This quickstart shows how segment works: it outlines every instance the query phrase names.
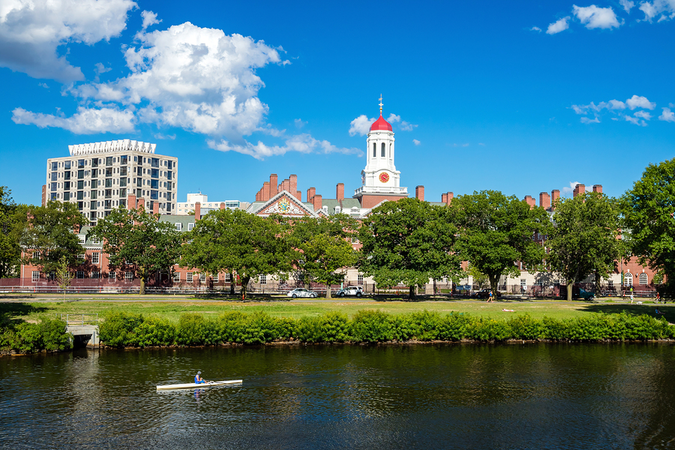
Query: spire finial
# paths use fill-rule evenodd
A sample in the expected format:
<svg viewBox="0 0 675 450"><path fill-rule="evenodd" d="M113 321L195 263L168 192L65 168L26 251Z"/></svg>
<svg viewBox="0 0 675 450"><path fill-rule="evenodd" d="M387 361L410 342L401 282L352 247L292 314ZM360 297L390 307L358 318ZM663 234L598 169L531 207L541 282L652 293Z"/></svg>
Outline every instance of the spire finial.
<svg viewBox="0 0 675 450"><path fill-rule="evenodd" d="M380 110L380 116L382 116L383 105L382 100L382 94L381 94L379 99L380 103L379 102Z"/></svg>

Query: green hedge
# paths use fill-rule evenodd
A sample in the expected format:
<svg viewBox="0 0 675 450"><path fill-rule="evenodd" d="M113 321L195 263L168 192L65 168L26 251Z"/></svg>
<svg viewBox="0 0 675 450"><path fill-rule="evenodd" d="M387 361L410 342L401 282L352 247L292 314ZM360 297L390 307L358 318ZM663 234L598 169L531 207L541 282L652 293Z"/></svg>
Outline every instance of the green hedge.
<svg viewBox="0 0 675 450"><path fill-rule="evenodd" d="M177 324L156 318L124 313L111 313L100 326L100 338L107 346L122 347L139 347L169 345L209 345L223 343L259 344L277 341L296 341L308 343L335 342L371 343L397 341L451 341L470 340L474 341L541 340L589 342L604 340L642 340L669 339L675 337L675 329L663 318L657 319L646 315L602 314L573 319L534 319L528 315L513 316L508 321L453 313L445 315L426 311L400 315L393 315L378 311L366 310L357 312L351 320L344 314L333 312L314 317L305 317L298 319L276 318L263 313L246 314L239 312L228 312L210 320L198 314L183 314Z"/></svg>
<svg viewBox="0 0 675 450"><path fill-rule="evenodd" d="M32 353L44 350L49 351L61 351L70 349L72 338L66 331L66 323L60 320L44 318L40 323L31 323L23 322L16 324L7 324L0 328L0 349L6 351L12 351L20 353Z"/></svg>

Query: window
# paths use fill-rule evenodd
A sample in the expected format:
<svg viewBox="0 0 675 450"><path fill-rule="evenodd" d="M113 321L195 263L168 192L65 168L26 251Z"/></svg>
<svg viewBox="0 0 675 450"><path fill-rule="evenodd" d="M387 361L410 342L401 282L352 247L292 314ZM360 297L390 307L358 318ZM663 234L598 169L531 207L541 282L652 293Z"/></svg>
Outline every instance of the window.
<svg viewBox="0 0 675 450"><path fill-rule="evenodd" d="M92 255L92 264L99 264L99 252L93 252Z"/></svg>
<svg viewBox="0 0 675 450"><path fill-rule="evenodd" d="M84 195L83 191L78 191L77 194L77 200L83 200Z"/></svg>
<svg viewBox="0 0 675 450"><path fill-rule="evenodd" d="M188 223L188 231L192 231L192 230L194 227L194 223Z"/></svg>
<svg viewBox="0 0 675 450"><path fill-rule="evenodd" d="M157 169L151 169L151 178L159 178L159 170Z"/></svg>
<svg viewBox="0 0 675 450"><path fill-rule="evenodd" d="M226 273L224 279L225 282L229 282L231 281L231 277L230 273Z"/></svg>
<svg viewBox="0 0 675 450"><path fill-rule="evenodd" d="M376 157L376 143L373 143L373 155L371 156Z"/></svg>
<svg viewBox="0 0 675 450"><path fill-rule="evenodd" d="M261 275L260 278L260 284L267 284L267 276L265 275Z"/></svg>
<svg viewBox="0 0 675 450"><path fill-rule="evenodd" d="M126 165L128 160L128 156L127 155L123 155L122 157L121 155L121 161L120 161L122 165ZM126 167L124 169L126 172Z"/></svg>
<svg viewBox="0 0 675 450"><path fill-rule="evenodd" d="M168 181L169 180L173 179L172 178L172 171L168 171L167 174Z"/></svg>
<svg viewBox="0 0 675 450"><path fill-rule="evenodd" d="M113 162L113 157L106 157L106 166L112 166ZM108 170L107 168L106 170Z"/></svg>
<svg viewBox="0 0 675 450"><path fill-rule="evenodd" d="M212 279L215 284L216 283L219 281L219 275L217 273L212 276Z"/></svg>
<svg viewBox="0 0 675 450"><path fill-rule="evenodd" d="M193 281L193 272L187 272L186 276L186 280L188 283L192 283Z"/></svg>
<svg viewBox="0 0 675 450"><path fill-rule="evenodd" d="M521 292L522 291L526 291L527 289L527 280L525 279L520 279Z"/></svg>
<svg viewBox="0 0 675 450"><path fill-rule="evenodd" d="M76 275L78 279L83 279L84 277L84 272L82 271L77 271L77 275Z"/></svg>
<svg viewBox="0 0 675 450"><path fill-rule="evenodd" d="M38 271L32 271L32 282L36 282L39 281L40 276L40 272Z"/></svg>
<svg viewBox="0 0 675 450"><path fill-rule="evenodd" d="M202 283L206 282L206 275L202 273L203 274L199 274L199 281Z"/></svg>
<svg viewBox="0 0 675 450"><path fill-rule="evenodd" d="M91 185L92 189L93 189L97 188L99 184L98 182L99 181L95 179L91 181Z"/></svg>
<svg viewBox="0 0 675 450"><path fill-rule="evenodd" d="M71 172L70 171L66 171L65 173L64 171L64 179L66 180L70 180L71 176Z"/></svg>
<svg viewBox="0 0 675 450"><path fill-rule="evenodd" d="M648 283L648 277L646 273L641 273L639 276L639 284L642 285L647 285Z"/></svg>
<svg viewBox="0 0 675 450"><path fill-rule="evenodd" d="M84 168L85 166L85 160L83 159L81 159L77 161L78 168Z"/></svg>
<svg viewBox="0 0 675 450"><path fill-rule="evenodd" d="M134 275L132 271L126 271L125 274L125 281L132 281L134 279Z"/></svg>
<svg viewBox="0 0 675 450"><path fill-rule="evenodd" d="M151 187L151 189L158 189L159 187L159 181L154 179L150 181Z"/></svg>
<svg viewBox="0 0 675 450"><path fill-rule="evenodd" d="M58 168L58 163L56 162L52 162L51 165L51 169L52 171L56 171Z"/></svg>
<svg viewBox="0 0 675 450"><path fill-rule="evenodd" d="M159 167L159 159L157 158L151 158L151 166L154 167Z"/></svg>
<svg viewBox="0 0 675 450"><path fill-rule="evenodd" d="M358 274L357 279L357 281L358 285L363 285L363 276L362 274Z"/></svg>
<svg viewBox="0 0 675 450"><path fill-rule="evenodd" d="M150 198L154 200L158 199L158 192L157 190L153 190L151 191L150 192Z"/></svg>
<svg viewBox="0 0 675 450"><path fill-rule="evenodd" d="M57 172L52 172L51 175L51 181L57 181Z"/></svg>
<svg viewBox="0 0 675 450"><path fill-rule="evenodd" d="M180 272L174 272L173 277L173 282L175 283L179 283L181 279Z"/></svg>
<svg viewBox="0 0 675 450"><path fill-rule="evenodd" d="M71 161L65 161L64 164L64 168L69 170L70 168L71 170Z"/></svg>
<svg viewBox="0 0 675 450"><path fill-rule="evenodd" d="M128 197L127 196L127 189L125 188L123 188L119 190L119 197L124 198Z"/></svg>
<svg viewBox="0 0 675 450"><path fill-rule="evenodd" d="M181 227L182 225L181 223L177 223L175 224L176 228L177 231L181 231Z"/></svg>
<svg viewBox="0 0 675 450"><path fill-rule="evenodd" d="M386 155L386 147L385 143L382 143L381 146L381 157L383 157L383 159Z"/></svg>
<svg viewBox="0 0 675 450"><path fill-rule="evenodd" d="M92 279L96 279L100 278L100 272L98 271L92 271L91 276Z"/></svg>
<svg viewBox="0 0 675 450"><path fill-rule="evenodd" d="M91 160L91 166L94 167L98 167L98 158L95 158ZM91 172L94 173L94 171Z"/></svg>
<svg viewBox="0 0 675 450"><path fill-rule="evenodd" d="M109 272L108 277L110 281L116 281L116 272L112 271L114 272Z"/></svg>
<svg viewBox="0 0 675 450"><path fill-rule="evenodd" d="M624 286L628 287L633 286L633 275L629 272L625 274L624 275Z"/></svg>
<svg viewBox="0 0 675 450"><path fill-rule="evenodd" d="M70 199L70 194L69 192L65 192L64 195L64 201L69 201Z"/></svg>
<svg viewBox="0 0 675 450"><path fill-rule="evenodd" d="M122 187L126 187L127 185L127 179L126 177L124 178L120 178L119 181L119 186Z"/></svg>

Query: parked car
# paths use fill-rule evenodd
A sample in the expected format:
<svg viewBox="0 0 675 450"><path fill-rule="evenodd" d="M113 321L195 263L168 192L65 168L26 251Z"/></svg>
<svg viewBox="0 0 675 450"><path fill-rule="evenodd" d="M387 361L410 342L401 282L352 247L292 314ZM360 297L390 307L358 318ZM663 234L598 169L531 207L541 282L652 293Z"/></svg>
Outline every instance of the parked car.
<svg viewBox="0 0 675 450"><path fill-rule="evenodd" d="M354 286L350 286L339 290L336 295L340 297L351 296L361 297L363 294L363 289L360 287Z"/></svg>
<svg viewBox="0 0 675 450"><path fill-rule="evenodd" d="M483 289L479 291L474 295L478 298L489 298L490 289ZM498 291L497 294L497 298L501 297L501 292Z"/></svg>
<svg viewBox="0 0 675 450"><path fill-rule="evenodd" d="M593 293L580 288L578 294L572 296L576 298L587 300L594 300L595 295Z"/></svg>
<svg viewBox="0 0 675 450"><path fill-rule="evenodd" d="M303 288L297 288L288 292L287 295L288 297L297 298L314 298L319 297L317 293L307 289Z"/></svg>

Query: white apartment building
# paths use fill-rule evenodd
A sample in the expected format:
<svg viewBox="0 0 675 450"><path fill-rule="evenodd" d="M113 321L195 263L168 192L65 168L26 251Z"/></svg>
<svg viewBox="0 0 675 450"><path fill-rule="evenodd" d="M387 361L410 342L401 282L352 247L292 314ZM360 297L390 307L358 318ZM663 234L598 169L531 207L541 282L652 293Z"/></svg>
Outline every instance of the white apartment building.
<svg viewBox="0 0 675 450"><path fill-rule="evenodd" d="M46 184L43 190L43 203L50 201L75 202L79 209L90 221L91 225L95 225L97 219L108 215L113 209L127 205L128 196L133 195L138 199L144 199L146 210L152 211L157 203L160 214L176 214L177 172L177 158L155 154L156 144L125 139L120 140L74 145L69 146L70 157L48 158Z"/></svg>
<svg viewBox="0 0 675 450"><path fill-rule="evenodd" d="M242 202L238 200L227 200L222 202L208 201L208 196L201 193L188 193L186 202L177 202L176 213L178 215L188 215L195 212L195 203L200 203L200 215L202 216L213 210L217 210L221 208L221 203L224 203L224 207L227 209L246 209L251 204L248 202Z"/></svg>

